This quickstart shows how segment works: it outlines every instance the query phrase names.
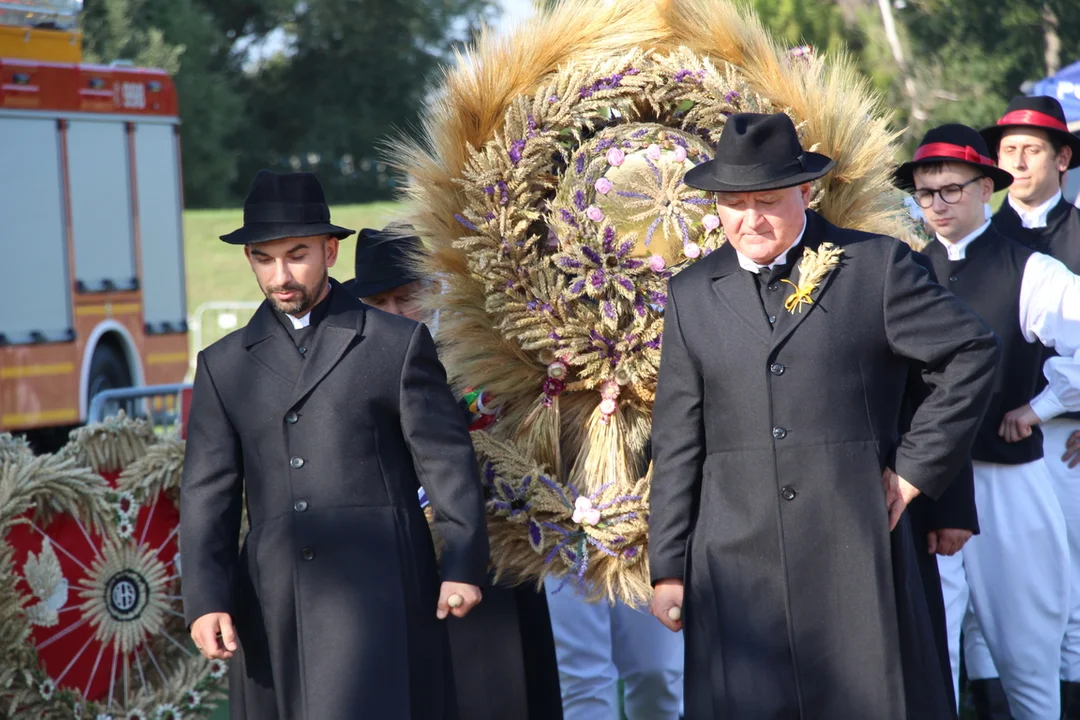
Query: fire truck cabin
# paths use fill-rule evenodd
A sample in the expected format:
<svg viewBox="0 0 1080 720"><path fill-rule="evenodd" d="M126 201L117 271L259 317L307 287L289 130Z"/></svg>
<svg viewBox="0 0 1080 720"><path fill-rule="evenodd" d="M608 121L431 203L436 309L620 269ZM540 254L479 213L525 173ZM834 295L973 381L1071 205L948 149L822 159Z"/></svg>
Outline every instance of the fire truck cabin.
<svg viewBox="0 0 1080 720"><path fill-rule="evenodd" d="M3 266L0 308L0 431L16 432L52 428L63 431L86 420L90 399L102 389L181 382L187 369L188 351L182 234L182 191L177 98L172 79L161 70L82 63L75 2L0 2L0 248Z"/></svg>

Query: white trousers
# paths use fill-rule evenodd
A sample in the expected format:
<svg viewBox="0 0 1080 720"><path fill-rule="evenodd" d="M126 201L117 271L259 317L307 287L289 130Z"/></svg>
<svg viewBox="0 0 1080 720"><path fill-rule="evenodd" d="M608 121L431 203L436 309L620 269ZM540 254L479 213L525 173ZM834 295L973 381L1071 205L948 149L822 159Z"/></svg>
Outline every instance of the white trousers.
<svg viewBox="0 0 1080 720"><path fill-rule="evenodd" d="M606 602L588 603L576 592L572 580L555 593L562 581L549 578L545 583L552 628L555 642L565 720L619 720L618 679L624 682L623 706L627 720L678 720L682 709L684 650L682 634L672 633L646 611L620 603L612 606Z"/></svg>
<svg viewBox="0 0 1080 720"><path fill-rule="evenodd" d="M1073 432L1080 431L1080 420L1052 420L1043 424L1045 461L1050 472L1055 492L1064 515L1070 552L1070 612L1062 650L1061 680L1080 683L1080 465L1071 469L1061 460L1066 448L1066 442Z"/></svg>
<svg viewBox="0 0 1080 720"><path fill-rule="evenodd" d="M981 531L955 557L938 557L946 610L954 687L958 691L960 640L963 631L969 678L982 679L999 675L1009 701L1012 716L1018 720L1046 720L1060 716L1059 672L1061 663L1061 646L1069 611L1069 553L1064 519L1046 463L1041 460L1024 465L1007 466L976 462L974 466L976 500ZM988 669L980 659L985 657L993 660Z"/></svg>

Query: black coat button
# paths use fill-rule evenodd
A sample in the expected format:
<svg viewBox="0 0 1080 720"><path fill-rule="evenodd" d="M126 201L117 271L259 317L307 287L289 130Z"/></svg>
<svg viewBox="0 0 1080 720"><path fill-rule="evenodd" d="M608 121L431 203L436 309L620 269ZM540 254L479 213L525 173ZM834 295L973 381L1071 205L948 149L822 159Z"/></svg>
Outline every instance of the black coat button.
<svg viewBox="0 0 1080 720"><path fill-rule="evenodd" d="M772 284L768 286L768 290L771 291L777 291L780 287L776 284Z"/></svg>
<svg viewBox="0 0 1080 720"><path fill-rule="evenodd" d="M290 424L294 424L298 422L298 414L295 412L289 412L286 416L286 422Z"/></svg>
<svg viewBox="0 0 1080 720"><path fill-rule="evenodd" d="M949 281L954 283L958 281L958 277L954 275L949 277Z"/></svg>
<svg viewBox="0 0 1080 720"><path fill-rule="evenodd" d="M783 364L777 363L773 363L770 367L770 372L774 375L779 376L784 374L786 368Z"/></svg>
<svg viewBox="0 0 1080 720"><path fill-rule="evenodd" d="M299 457L293 457L290 461L291 467L297 469L302 468L305 462L303 458Z"/></svg>
<svg viewBox="0 0 1080 720"><path fill-rule="evenodd" d="M787 434L787 430L779 426L772 429L772 434L775 439L782 439L786 438Z"/></svg>
<svg viewBox="0 0 1080 720"><path fill-rule="evenodd" d="M303 560L308 561L313 560L315 556L315 551L311 548L303 548L301 551L301 556Z"/></svg>
<svg viewBox="0 0 1080 720"><path fill-rule="evenodd" d="M298 351L302 354L306 354L307 350L307 348L303 346L302 346L298 348Z"/></svg>
<svg viewBox="0 0 1080 720"><path fill-rule="evenodd" d="M294 508L296 512L304 512L308 509L308 505L307 501L303 500L299 500L294 503Z"/></svg>
<svg viewBox="0 0 1080 720"><path fill-rule="evenodd" d="M785 500L790 501L794 500L797 494L795 490L790 487L786 486L781 489L781 497Z"/></svg>
<svg viewBox="0 0 1080 720"><path fill-rule="evenodd" d="M776 316L774 315L770 315L768 319L771 324L775 324L776 320Z"/></svg>

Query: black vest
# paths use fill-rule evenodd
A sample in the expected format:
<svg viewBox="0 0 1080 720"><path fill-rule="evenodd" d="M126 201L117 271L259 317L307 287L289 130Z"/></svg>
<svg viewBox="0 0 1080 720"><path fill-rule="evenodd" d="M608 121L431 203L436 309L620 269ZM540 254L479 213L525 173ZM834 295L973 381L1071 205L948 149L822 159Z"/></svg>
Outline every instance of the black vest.
<svg viewBox="0 0 1080 720"><path fill-rule="evenodd" d="M999 464L1016 465L1034 461L1043 456L1041 431L1037 426L1030 437L1017 443L1006 443L997 433L1005 413L1029 403L1037 393L1045 349L1041 344L1026 342L1020 324L1020 294L1025 265L1034 251L1004 237L991 227L967 247L965 260L950 261L945 246L939 241L932 242L923 252L930 258L939 282L950 290L970 307L990 326L1002 344L1002 358L996 372L992 399L972 449L972 460Z"/></svg>
<svg viewBox="0 0 1080 720"><path fill-rule="evenodd" d="M1047 254L1059 260L1075 274L1080 274L1080 210L1063 198L1048 214L1046 227L1040 228L1025 228L1018 214L1006 200L993 218L994 227L1003 235L1037 251ZM1080 412L1072 412L1058 416L1080 421ZM1057 355L1055 349L1047 348L1043 358L1048 358ZM1041 377L1038 389L1039 393L1047 384L1045 377Z"/></svg>

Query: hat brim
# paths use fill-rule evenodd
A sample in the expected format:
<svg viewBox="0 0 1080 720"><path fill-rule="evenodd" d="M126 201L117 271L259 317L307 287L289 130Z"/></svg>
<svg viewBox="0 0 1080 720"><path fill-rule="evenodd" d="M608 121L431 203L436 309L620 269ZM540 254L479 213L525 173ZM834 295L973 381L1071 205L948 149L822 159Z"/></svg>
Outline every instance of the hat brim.
<svg viewBox="0 0 1080 720"><path fill-rule="evenodd" d="M342 284L345 287L357 297L370 297L420 280L421 278L409 275L401 275L390 278L368 281L361 281L354 278Z"/></svg>
<svg viewBox="0 0 1080 720"><path fill-rule="evenodd" d="M995 193L1008 188L1013 183L1014 177L1009 173L999 168L972 162L949 158L939 158L929 157L922 160L908 162L901 165L894 171L893 178L894 185L900 189L910 193L915 191L914 178L914 170L921 166L935 164L961 164L977 170L993 181Z"/></svg>
<svg viewBox="0 0 1080 720"><path fill-rule="evenodd" d="M727 181L717 177L716 170L726 166L719 158L700 164L686 172L683 182L689 187L710 192L757 192L790 188L819 179L832 170L836 162L823 154L808 152L804 154L803 172L762 180L746 182Z"/></svg>
<svg viewBox="0 0 1080 720"><path fill-rule="evenodd" d="M343 239L356 233L355 231L328 223L254 223L245 226L229 234L220 236L221 240L229 244L244 245L266 242L288 238L302 238L326 235L339 239Z"/></svg>
<svg viewBox="0 0 1080 720"><path fill-rule="evenodd" d="M1068 169L1080 168L1080 137L1071 132L1032 124L1007 124L991 126L980 131L980 133L986 142L991 153L992 158L997 161L1000 141L1005 131L1011 129L1040 130L1057 139L1072 149L1072 156Z"/></svg>

